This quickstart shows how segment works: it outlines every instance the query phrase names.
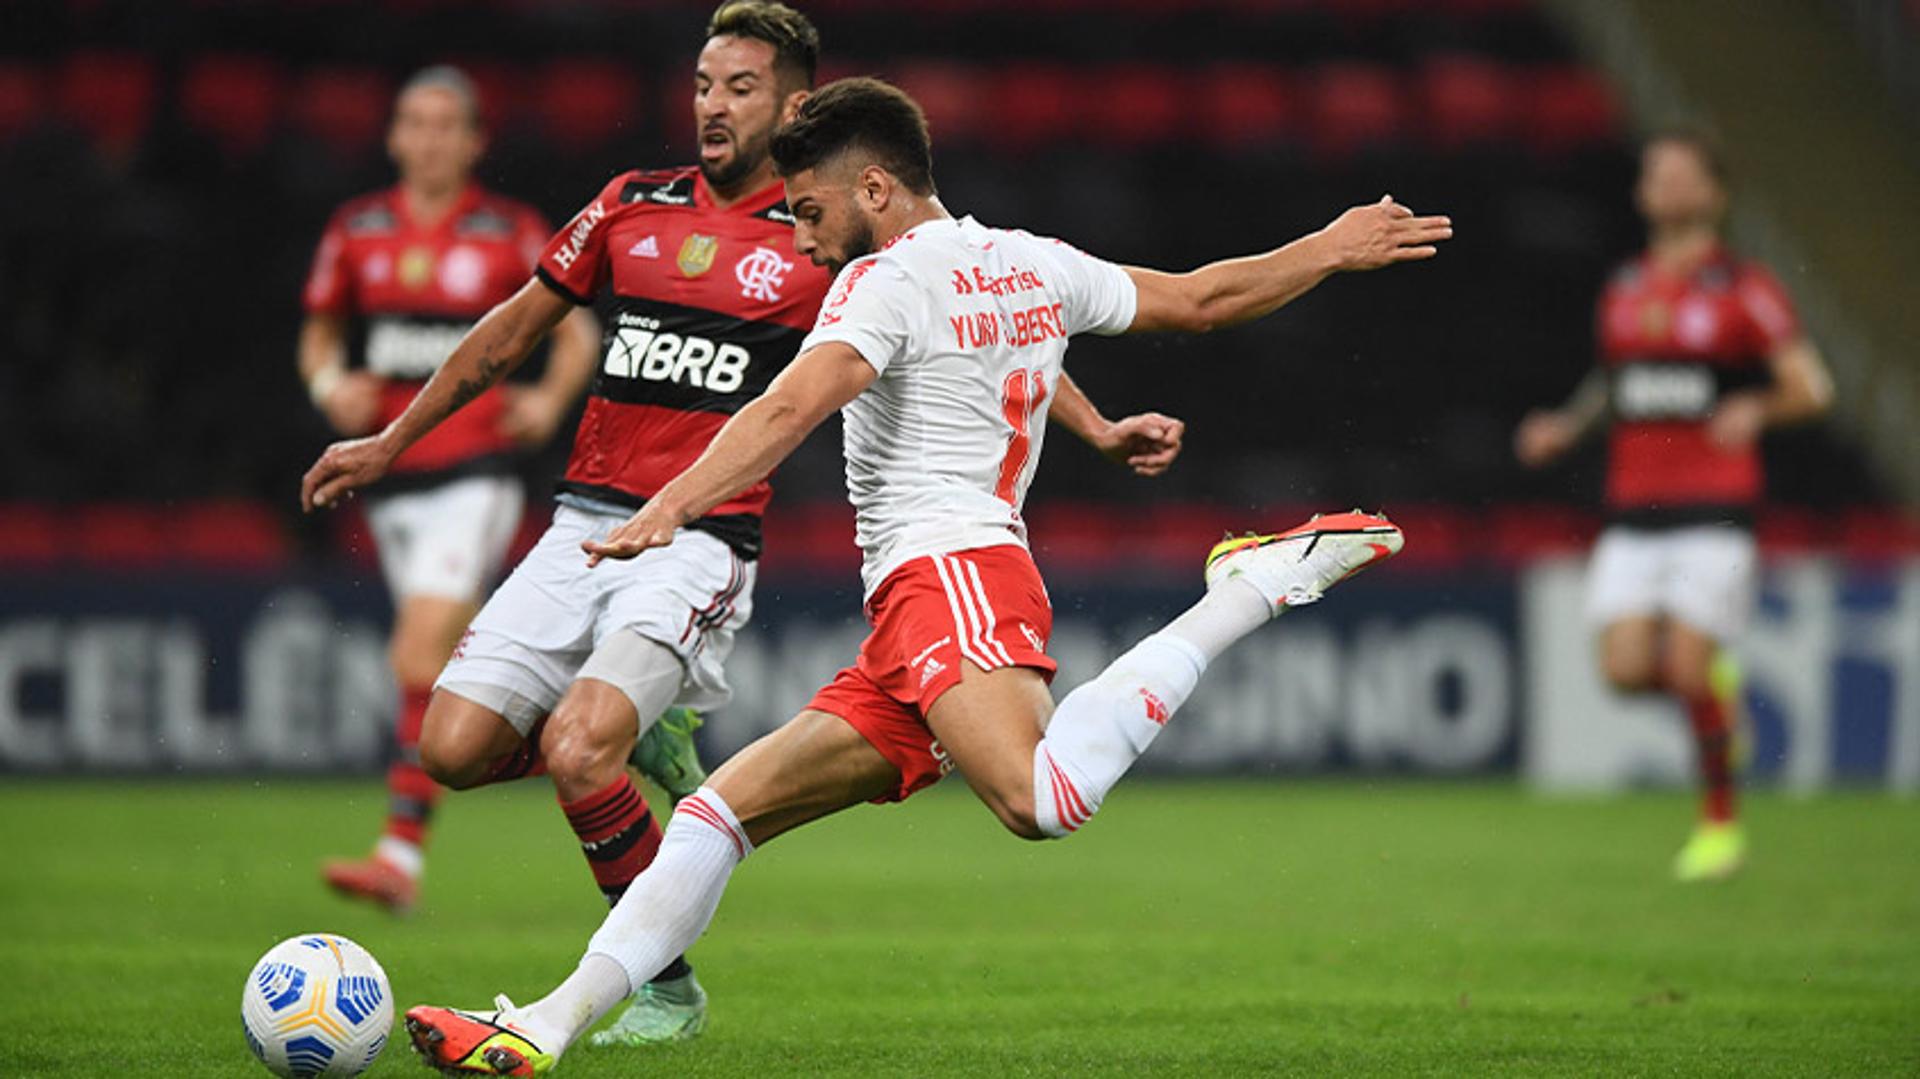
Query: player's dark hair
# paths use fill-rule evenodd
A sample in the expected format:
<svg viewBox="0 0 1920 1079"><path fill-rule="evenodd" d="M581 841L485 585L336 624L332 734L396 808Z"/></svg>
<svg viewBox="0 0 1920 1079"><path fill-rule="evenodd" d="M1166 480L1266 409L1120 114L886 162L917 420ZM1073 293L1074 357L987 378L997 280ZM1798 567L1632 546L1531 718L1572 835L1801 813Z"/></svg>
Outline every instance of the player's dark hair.
<svg viewBox="0 0 1920 1079"><path fill-rule="evenodd" d="M908 94L883 81L865 77L841 79L823 87L807 98L792 121L775 131L770 148L776 169L784 177L813 168L844 152L853 152L890 173L912 192L921 195L934 195L930 139L924 113Z"/></svg>
<svg viewBox="0 0 1920 1079"><path fill-rule="evenodd" d="M412 74L402 86L395 99L397 101L416 89L431 88L447 90L455 95L466 110L471 127L478 131L485 127L480 94L472 79L458 67L445 64L428 66Z"/></svg>
<svg viewBox="0 0 1920 1079"><path fill-rule="evenodd" d="M816 76L820 43L818 31L804 14L776 0L727 0L714 11L707 28L707 37L734 36L764 41L775 49L774 68L791 77L801 88L811 88Z"/></svg>
<svg viewBox="0 0 1920 1079"><path fill-rule="evenodd" d="M1730 188L1730 176L1722 140L1711 129L1695 123L1675 122L1657 127L1650 131L1641 143L1643 149L1662 143L1672 143L1684 146L1691 150L1709 174L1722 189Z"/></svg>

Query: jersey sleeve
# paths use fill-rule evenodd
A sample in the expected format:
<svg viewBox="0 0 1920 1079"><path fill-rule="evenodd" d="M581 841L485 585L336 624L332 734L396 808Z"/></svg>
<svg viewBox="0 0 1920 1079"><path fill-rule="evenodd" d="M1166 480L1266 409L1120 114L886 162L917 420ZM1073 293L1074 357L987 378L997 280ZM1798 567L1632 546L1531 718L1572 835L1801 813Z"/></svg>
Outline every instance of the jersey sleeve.
<svg viewBox="0 0 1920 1079"><path fill-rule="evenodd" d="M610 265L606 247L609 220L621 204L619 196L629 176L624 174L615 178L559 231L547 241L535 267L536 276L555 291L578 305L590 305L609 277Z"/></svg>
<svg viewBox="0 0 1920 1079"><path fill-rule="evenodd" d="M879 374L908 354L925 307L925 295L898 263L887 257L875 256L853 262L842 271L819 310L814 327L800 345L800 353L824 343L839 342L852 346Z"/></svg>
<svg viewBox="0 0 1920 1079"><path fill-rule="evenodd" d="M1125 333L1134 322L1138 299L1136 286L1123 267L1088 254L1062 241L1043 241L1056 267L1054 286L1064 305L1064 321L1069 335L1086 333L1109 336Z"/></svg>
<svg viewBox="0 0 1920 1079"><path fill-rule="evenodd" d="M329 221L314 255L303 293L303 305L308 314L343 316L350 315L353 305L353 284L346 255L346 241L344 217L337 212Z"/></svg>
<svg viewBox="0 0 1920 1079"><path fill-rule="evenodd" d="M1776 277L1762 266L1750 265L1741 273L1737 286L1737 295L1743 310L1751 321L1764 348L1769 352L1802 334L1800 321L1791 299Z"/></svg>

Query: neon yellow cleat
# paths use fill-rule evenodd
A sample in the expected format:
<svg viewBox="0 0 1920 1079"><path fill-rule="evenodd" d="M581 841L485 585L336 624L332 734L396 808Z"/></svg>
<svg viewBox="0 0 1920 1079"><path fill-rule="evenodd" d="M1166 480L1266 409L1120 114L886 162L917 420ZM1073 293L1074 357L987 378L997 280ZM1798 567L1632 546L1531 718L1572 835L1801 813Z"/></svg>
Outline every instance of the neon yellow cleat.
<svg viewBox="0 0 1920 1079"><path fill-rule="evenodd" d="M405 1027L416 1051L428 1065L448 1075L471 1074L529 1077L548 1074L557 1062L557 1056L543 1051L503 1018L513 1007L503 995L495 999L499 1011L489 1014L432 1006L417 1006L406 1011Z"/></svg>
<svg viewBox="0 0 1920 1079"><path fill-rule="evenodd" d="M1729 878L1744 866L1747 846L1743 830L1738 823L1701 822L1674 859L1673 869L1676 879L1682 882L1715 881Z"/></svg>
<svg viewBox="0 0 1920 1079"><path fill-rule="evenodd" d="M707 775L700 761L693 735L703 724L702 718L690 708L669 708L637 742L628 762L667 792L674 803L699 789L706 781Z"/></svg>

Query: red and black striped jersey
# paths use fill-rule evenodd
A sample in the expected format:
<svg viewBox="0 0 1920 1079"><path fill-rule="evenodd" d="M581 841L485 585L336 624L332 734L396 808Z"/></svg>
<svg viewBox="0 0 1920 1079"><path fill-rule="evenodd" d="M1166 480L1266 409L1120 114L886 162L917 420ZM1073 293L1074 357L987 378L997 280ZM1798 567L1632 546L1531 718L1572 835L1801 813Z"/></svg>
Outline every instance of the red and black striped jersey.
<svg viewBox="0 0 1920 1079"><path fill-rule="evenodd" d="M1801 333L1792 303L1776 279L1765 268L1720 250L1685 275L1663 271L1644 255L1621 266L1603 293L1598 310L1599 347L1610 378L1612 425L1606 490L1609 509L1620 519L1652 524L1744 517L1762 494L1763 478L1758 447L1729 450L1716 445L1708 435L1708 422L1724 395L1770 383L1769 357L1775 348Z"/></svg>
<svg viewBox="0 0 1920 1079"><path fill-rule="evenodd" d="M509 297L524 283L550 231L542 216L530 207L470 184L442 218L428 225L412 220L401 188L390 188L350 201L336 211L324 232L305 288L306 311L349 319L349 364L385 378L380 423L397 418L478 318ZM454 414L400 456L379 489L422 485L459 475L508 469L513 445L498 431L505 400L496 386Z"/></svg>
<svg viewBox="0 0 1920 1079"><path fill-rule="evenodd" d="M829 287L830 275L793 252L793 222L778 182L727 207L717 207L697 167L618 175L545 247L535 272L545 284L576 303L587 304L606 292L604 350L560 490L636 508L698 457L728 418L760 393L794 356ZM772 491L764 480L695 523L751 559L760 549L760 519Z"/></svg>

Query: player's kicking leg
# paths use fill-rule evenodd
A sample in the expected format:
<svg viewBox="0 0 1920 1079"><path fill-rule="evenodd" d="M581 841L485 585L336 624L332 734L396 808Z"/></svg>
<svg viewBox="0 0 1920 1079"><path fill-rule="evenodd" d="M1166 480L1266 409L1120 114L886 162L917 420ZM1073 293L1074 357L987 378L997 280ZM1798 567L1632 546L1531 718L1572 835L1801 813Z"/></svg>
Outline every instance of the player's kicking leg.
<svg viewBox="0 0 1920 1079"><path fill-rule="evenodd" d="M1107 795L1192 692L1209 662L1232 644L1288 609L1316 602L1329 587L1397 553L1404 541L1399 529L1383 517L1357 513L1321 516L1286 533L1229 539L1215 546L1206 563L1207 594L1187 612L1122 655L1097 677L1068 693L1045 724L1045 693L1034 670L1012 666L989 672L970 666L960 685L935 702L927 721L971 785L1011 832L1026 838L1058 838L1071 834L1092 818Z"/></svg>
<svg viewBox="0 0 1920 1079"><path fill-rule="evenodd" d="M588 953L571 977L542 999L522 1009L500 996L493 1011L479 1012L428 1006L411 1008L405 1017L409 1036L428 1064L444 1071L519 1076L546 1074L579 1035L691 946L711 919L732 872L755 847L788 830L860 802L887 796L901 787L901 772L848 723L824 712L810 710L746 748L717 770L708 785L679 804L653 863L637 877L590 942Z"/></svg>

